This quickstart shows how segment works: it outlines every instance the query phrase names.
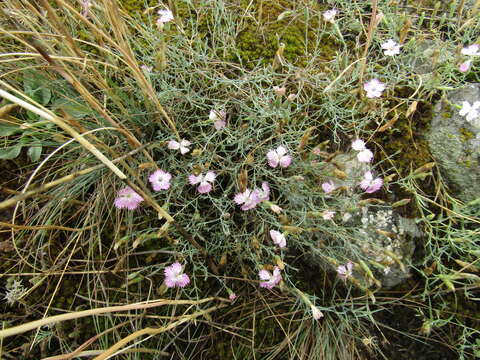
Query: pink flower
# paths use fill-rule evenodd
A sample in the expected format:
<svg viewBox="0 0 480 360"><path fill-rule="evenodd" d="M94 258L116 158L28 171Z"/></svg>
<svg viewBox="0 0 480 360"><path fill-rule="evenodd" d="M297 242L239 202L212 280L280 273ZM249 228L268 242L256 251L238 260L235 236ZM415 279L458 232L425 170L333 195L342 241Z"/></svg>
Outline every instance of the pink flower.
<svg viewBox="0 0 480 360"><path fill-rule="evenodd" d="M372 193L377 191L382 187L383 183L383 179L379 178L377 178L373 179L373 175L371 171L367 171L366 173L365 171L364 177L360 183L360 187L367 193Z"/></svg>
<svg viewBox="0 0 480 360"><path fill-rule="evenodd" d="M262 189L257 189L259 188L254 189L253 194L253 195L257 200L255 201L259 202L264 201L268 201L269 199L270 190L269 186L267 182L263 182L262 185Z"/></svg>
<svg viewBox="0 0 480 360"><path fill-rule="evenodd" d="M234 198L235 203L239 205L242 205L241 208L242 211L246 211L254 208L258 203L258 199L255 194L255 192L247 188L244 192L240 193L237 193Z"/></svg>
<svg viewBox="0 0 480 360"><path fill-rule="evenodd" d="M291 163L292 159L290 155L287 155L288 150L284 147L283 146L279 146L276 150L270 150L267 154L268 163L270 167L275 168L279 165L283 168L284 168L288 167Z"/></svg>
<svg viewBox="0 0 480 360"><path fill-rule="evenodd" d="M461 52L463 55L472 56L480 56L480 45L478 44L472 44L472 45L465 47L461 50Z"/></svg>
<svg viewBox="0 0 480 360"><path fill-rule="evenodd" d="M364 90L368 93L365 95L369 98L377 98L381 96L386 87L384 83L380 82L378 79L374 78L364 84Z"/></svg>
<svg viewBox="0 0 480 360"><path fill-rule="evenodd" d="M81 15L85 17L88 17L89 11L92 6L91 1L92 0L83 0L82 3L82 8Z"/></svg>
<svg viewBox="0 0 480 360"><path fill-rule="evenodd" d="M323 14L322 14L325 21L333 24L335 22L334 19L337 13L337 10L333 9L325 11Z"/></svg>
<svg viewBox="0 0 480 360"><path fill-rule="evenodd" d="M334 211L327 210L322 213L322 218L325 220L332 220L336 212Z"/></svg>
<svg viewBox="0 0 480 360"><path fill-rule="evenodd" d="M159 169L152 173L149 177L149 181L155 191L166 190L170 188L170 181L172 177L170 173L164 171Z"/></svg>
<svg viewBox="0 0 480 360"><path fill-rule="evenodd" d="M233 302L238 296L233 292L229 294L229 300L231 300Z"/></svg>
<svg viewBox="0 0 480 360"><path fill-rule="evenodd" d="M211 171L210 171L205 174L206 175L201 174L197 176L193 175L194 174L189 175L188 179L191 185L199 184L198 188L197 189L199 193L207 193L211 191L212 189L212 185L211 185L214 181L216 177L215 173Z"/></svg>
<svg viewBox="0 0 480 360"><path fill-rule="evenodd" d="M159 25L163 25L163 24L171 21L174 19L172 11L168 9L161 9L163 10L159 10L158 13L160 16L157 20L157 24Z"/></svg>
<svg viewBox="0 0 480 360"><path fill-rule="evenodd" d="M364 140L358 139L352 142L352 148L357 151L360 151L358 152L357 157L358 161L363 162L370 162L373 158L373 153L367 148L366 148Z"/></svg>
<svg viewBox="0 0 480 360"><path fill-rule="evenodd" d="M188 148L191 144L192 143L187 140L183 139L179 142L178 142L174 140L170 140L168 143L168 148L171 149L176 150L180 150L181 154L183 155L189 152L191 150Z"/></svg>
<svg viewBox="0 0 480 360"><path fill-rule="evenodd" d="M129 210L135 210L144 199L130 187L128 186L118 191L117 196L118 197L114 200L114 204L116 208L121 209L125 208Z"/></svg>
<svg viewBox="0 0 480 360"><path fill-rule="evenodd" d="M164 269L165 279L165 283L168 288L176 287L176 286L180 287L184 287L190 283L190 279L188 275L183 273L183 267L178 261L169 266Z"/></svg>
<svg viewBox="0 0 480 360"><path fill-rule="evenodd" d="M266 270L260 270L259 272L259 276L261 280L265 280L262 282L260 282L260 287L271 289L277 285L282 279L280 272L279 266L275 266L274 271L273 269L273 274Z"/></svg>
<svg viewBox="0 0 480 360"><path fill-rule="evenodd" d="M373 158L373 153L368 149L366 149L361 151L357 154L357 158L359 162L363 162L367 163L371 161Z"/></svg>
<svg viewBox="0 0 480 360"><path fill-rule="evenodd" d="M459 65L459 71L462 72L466 72L470 69L471 65L471 60L468 60L464 62Z"/></svg>
<svg viewBox="0 0 480 360"><path fill-rule="evenodd" d="M286 246L286 239L284 235L278 231L274 230L270 230L270 236L273 242L281 248L285 248Z"/></svg>
<svg viewBox="0 0 480 360"><path fill-rule="evenodd" d="M330 193L336 189L334 188L336 188L334 184L330 179L330 181L322 183L322 185L321 185L323 190L326 194Z"/></svg>
<svg viewBox="0 0 480 360"><path fill-rule="evenodd" d="M341 265L337 267L337 273L339 277L343 280L345 280L352 275L353 264L350 260L346 265Z"/></svg>
<svg viewBox="0 0 480 360"><path fill-rule="evenodd" d="M384 51L384 55L388 56L392 56L396 55L400 53L400 47L402 46L390 38L388 41L384 42L381 46Z"/></svg>
<svg viewBox="0 0 480 360"><path fill-rule="evenodd" d="M222 110L223 111L217 111L212 109L209 114L209 119L214 122L214 127L216 130L220 130L224 128L226 125L226 112Z"/></svg>

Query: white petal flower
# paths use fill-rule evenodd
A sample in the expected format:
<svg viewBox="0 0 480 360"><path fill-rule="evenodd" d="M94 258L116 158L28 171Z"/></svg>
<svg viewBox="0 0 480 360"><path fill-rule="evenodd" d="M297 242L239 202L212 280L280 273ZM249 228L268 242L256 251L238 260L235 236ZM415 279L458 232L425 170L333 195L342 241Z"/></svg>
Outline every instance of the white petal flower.
<svg viewBox="0 0 480 360"><path fill-rule="evenodd" d="M396 55L400 53L400 47L402 46L390 38L388 41L384 42L381 46L384 51L384 55L388 56L392 56Z"/></svg>
<svg viewBox="0 0 480 360"><path fill-rule="evenodd" d="M465 47L461 50L461 54L469 56L480 56L480 45L478 44L472 44L472 45Z"/></svg>
<svg viewBox="0 0 480 360"><path fill-rule="evenodd" d="M163 10L159 10L158 13L160 16L157 21L157 24L163 24L171 21L174 19L172 11L168 9L161 9Z"/></svg>

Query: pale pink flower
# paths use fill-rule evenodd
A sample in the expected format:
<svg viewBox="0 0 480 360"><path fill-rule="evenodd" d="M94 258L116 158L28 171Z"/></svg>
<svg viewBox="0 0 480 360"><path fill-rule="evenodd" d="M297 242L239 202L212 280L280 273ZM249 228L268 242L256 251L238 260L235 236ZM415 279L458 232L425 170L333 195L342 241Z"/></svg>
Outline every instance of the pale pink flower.
<svg viewBox="0 0 480 360"><path fill-rule="evenodd" d="M333 24L336 21L334 20L338 10L332 9L326 11L322 14L325 21Z"/></svg>
<svg viewBox="0 0 480 360"><path fill-rule="evenodd" d="M374 78L364 84L364 90L365 90L367 94L365 95L369 98L377 98L381 96L386 87L385 84L378 80L378 79Z"/></svg>
<svg viewBox="0 0 480 360"><path fill-rule="evenodd" d="M335 187L334 183L330 180L327 182L325 182L321 185L323 190L326 194L330 193L335 190L336 187Z"/></svg>
<svg viewBox="0 0 480 360"><path fill-rule="evenodd" d="M373 178L373 175L371 171L367 171L366 173L365 171L364 177L360 183L360 187L367 193L372 193L377 191L382 187L383 183L383 179L379 178Z"/></svg>
<svg viewBox="0 0 480 360"><path fill-rule="evenodd" d="M282 208L277 205L273 204L270 205L270 210L277 214L280 214L283 210Z"/></svg>
<svg viewBox="0 0 480 360"><path fill-rule="evenodd" d="M275 93L278 97L285 96L286 92L286 88L284 87L274 86L273 89Z"/></svg>
<svg viewBox="0 0 480 360"><path fill-rule="evenodd" d="M366 149L361 151L357 154L357 158L359 162L363 162L367 163L371 161L373 158L373 153L368 149Z"/></svg>
<svg viewBox="0 0 480 360"><path fill-rule="evenodd" d="M286 240L285 235L276 230L270 230L270 236L274 244L278 245L281 248L285 248L286 246Z"/></svg>
<svg viewBox="0 0 480 360"><path fill-rule="evenodd" d="M155 191L166 190L170 188L170 181L172 177L171 174L160 169L152 173L149 177L149 181Z"/></svg>
<svg viewBox="0 0 480 360"><path fill-rule="evenodd" d="M238 296L233 292L229 294L229 300L231 300L233 302Z"/></svg>
<svg viewBox="0 0 480 360"><path fill-rule="evenodd" d="M263 182L262 185L262 189L255 188L253 192L253 196L257 199L257 202L266 201L268 201L269 200L270 190L269 186L267 182Z"/></svg>
<svg viewBox="0 0 480 360"><path fill-rule="evenodd" d="M480 56L480 45L478 44L472 44L472 45L462 48L461 52L463 55L472 56Z"/></svg>
<svg viewBox="0 0 480 360"><path fill-rule="evenodd" d="M246 211L252 209L258 204L258 200L254 192L254 191L251 190L247 188L244 192L240 193L237 193L234 198L235 203L239 205L242 205L241 208L242 211Z"/></svg>
<svg viewBox="0 0 480 360"><path fill-rule="evenodd" d="M469 70L471 66L472 61L470 60L468 60L464 62L459 65L459 71L461 72L465 72L469 71Z"/></svg>
<svg viewBox="0 0 480 360"><path fill-rule="evenodd" d="M89 11L92 6L91 0L83 0L82 2L82 6L81 15L85 17L88 17L89 13Z"/></svg>
<svg viewBox="0 0 480 360"><path fill-rule="evenodd" d="M206 175L200 174L198 176L192 175L194 174L189 175L188 179L190 184L193 185L199 184L197 191L200 193L207 193L211 191L212 189L212 185L216 177L215 173L211 171L210 171L205 174Z"/></svg>
<svg viewBox="0 0 480 360"><path fill-rule="evenodd" d="M322 218L325 220L332 220L336 212L334 211L327 210L322 213Z"/></svg>
<svg viewBox="0 0 480 360"><path fill-rule="evenodd" d="M358 161L363 162L370 162L373 158L373 154L367 147L366 149L365 143L362 139L357 139L351 143L353 144L351 145L354 150L359 151L357 155L357 157Z"/></svg>
<svg viewBox="0 0 480 360"><path fill-rule="evenodd" d="M168 143L168 148L171 149L176 150L180 150L181 154L183 155L189 152L191 150L188 148L191 144L191 142L187 140L183 139L179 142L178 142L174 140L170 140Z"/></svg>
<svg viewBox="0 0 480 360"><path fill-rule="evenodd" d="M157 23L158 25L162 25L165 23L172 21L174 18L172 11L168 9L163 9L158 11L158 15L160 15L161 16L157 19Z"/></svg>
<svg viewBox="0 0 480 360"><path fill-rule="evenodd" d="M283 146L279 146L276 150L271 150L267 153L267 157L268 163L270 167L275 168L279 165L283 168L287 167L291 164L292 160L291 156L287 154L288 150L284 147Z"/></svg>
<svg viewBox="0 0 480 360"><path fill-rule="evenodd" d="M121 209L125 208L129 210L133 210L137 208L141 202L145 201L139 194L134 191L131 187L128 186L118 191L117 196L118 197L114 200L114 204L116 208Z"/></svg>
<svg viewBox="0 0 480 360"><path fill-rule="evenodd" d="M350 260L346 265L341 265L337 267L337 273L339 277L343 280L345 280L352 275L353 264Z"/></svg>
<svg viewBox="0 0 480 360"><path fill-rule="evenodd" d="M216 130L220 130L224 128L226 125L226 112L222 110L223 111L218 111L211 109L209 115L209 119L214 122L214 127Z"/></svg>
<svg viewBox="0 0 480 360"><path fill-rule="evenodd" d="M318 320L324 316L324 315L320 309L314 305L313 304L311 305L312 315L315 320Z"/></svg>
<svg viewBox="0 0 480 360"><path fill-rule="evenodd" d="M260 282L260 287L271 289L277 285L282 279L280 272L279 266L275 266L274 271L273 269L273 274L266 270L260 270L259 272L259 276L261 280L265 280L262 282Z"/></svg>
<svg viewBox="0 0 480 360"><path fill-rule="evenodd" d="M183 273L183 267L178 261L169 266L164 269L165 279L165 284L168 288L177 287L184 287L190 283L190 279L188 275Z"/></svg>
<svg viewBox="0 0 480 360"><path fill-rule="evenodd" d="M382 44L381 43L381 47L384 51L384 55L388 56L392 56L396 55L400 53L400 49L401 45L391 39L390 39Z"/></svg>

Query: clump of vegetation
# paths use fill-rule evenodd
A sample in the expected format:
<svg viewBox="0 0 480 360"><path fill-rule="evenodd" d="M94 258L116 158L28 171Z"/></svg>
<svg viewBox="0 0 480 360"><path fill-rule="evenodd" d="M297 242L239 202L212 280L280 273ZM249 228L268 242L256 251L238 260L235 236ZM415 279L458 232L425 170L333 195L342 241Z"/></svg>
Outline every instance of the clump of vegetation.
<svg viewBox="0 0 480 360"><path fill-rule="evenodd" d="M429 125L431 102L450 88L459 87L477 73L474 66L465 73L457 69L465 57L435 62L429 73L416 73L415 60L425 52L415 45L422 38L443 39L452 49L473 43L480 24L472 9L450 14L447 23L435 8L419 8L393 3L334 1L188 1L169 2L54 1L5 0L0 6L3 15L1 21L0 129L4 144L0 157L17 165L15 176L9 176L2 190L9 195L0 205L6 216L0 224L5 230L0 247L3 280L5 321L0 338L13 337L3 351L16 358L88 355L103 360L116 355L133 359L154 359L164 356L184 358L340 359L399 358L392 349L402 346L402 337L447 345L453 357L467 358L478 354L474 291L478 288L478 200L464 205L449 194L428 152L422 133ZM403 316L402 312L416 315L416 322L397 329L390 319ZM416 236L403 237L408 221ZM388 286L402 282L391 293Z"/></svg>

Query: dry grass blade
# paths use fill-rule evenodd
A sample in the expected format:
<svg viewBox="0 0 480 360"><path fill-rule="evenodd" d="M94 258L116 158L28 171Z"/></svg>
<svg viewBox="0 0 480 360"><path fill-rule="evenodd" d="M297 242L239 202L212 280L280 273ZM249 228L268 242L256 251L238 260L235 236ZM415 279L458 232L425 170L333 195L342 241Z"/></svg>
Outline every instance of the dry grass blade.
<svg viewBox="0 0 480 360"><path fill-rule="evenodd" d="M34 321L14 327L2 330L0 330L0 339L2 339L29 331L46 325L69 320L77 319L89 316L116 312L136 310L147 309L167 305L197 305L215 300L219 301L230 302L229 300L217 297L209 297L203 299L194 301L186 300L168 300L164 299L132 304L92 309L53 316Z"/></svg>

